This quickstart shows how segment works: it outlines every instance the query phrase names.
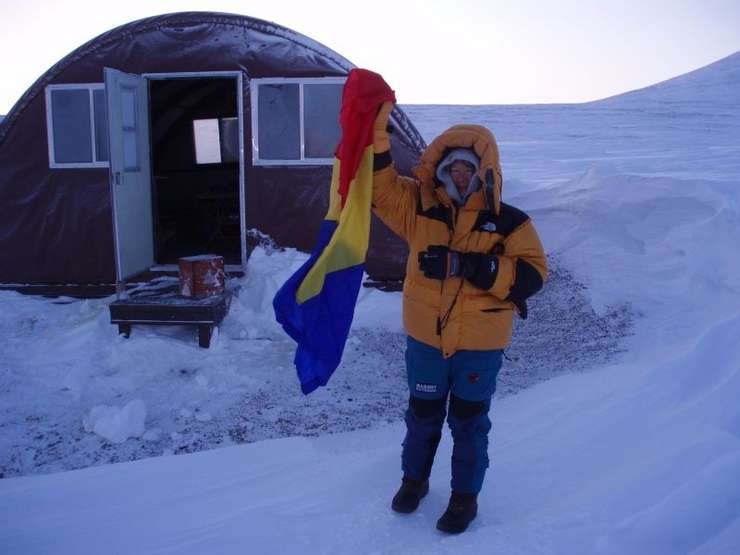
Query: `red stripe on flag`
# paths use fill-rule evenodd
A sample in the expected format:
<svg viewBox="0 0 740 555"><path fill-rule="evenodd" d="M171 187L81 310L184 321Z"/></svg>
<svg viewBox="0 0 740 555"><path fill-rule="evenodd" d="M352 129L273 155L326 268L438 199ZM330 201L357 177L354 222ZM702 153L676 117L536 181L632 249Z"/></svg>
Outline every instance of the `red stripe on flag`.
<svg viewBox="0 0 740 555"><path fill-rule="evenodd" d="M396 102L394 92L387 84L379 74L363 69L353 69L348 73L348 78L343 89L342 104L340 114L340 124L343 136L337 149L337 157L340 161L339 188L338 192L341 197L341 207L345 204L351 182L357 173L363 153L367 147L373 143L373 124L379 108L386 101Z"/></svg>

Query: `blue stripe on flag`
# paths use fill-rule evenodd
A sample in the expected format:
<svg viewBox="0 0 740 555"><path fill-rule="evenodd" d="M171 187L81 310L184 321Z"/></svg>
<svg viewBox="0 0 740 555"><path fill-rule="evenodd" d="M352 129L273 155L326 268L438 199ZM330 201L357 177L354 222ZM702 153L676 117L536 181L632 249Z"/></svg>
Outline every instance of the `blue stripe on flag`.
<svg viewBox="0 0 740 555"><path fill-rule="evenodd" d="M294 361L303 393L307 394L326 384L340 362L353 317L355 305L362 279L364 263L326 274L323 287L319 294L301 304L296 301L297 290L315 262L329 243L337 226L337 221L325 220L322 224L317 245L308 260L278 291L273 301L276 318L286 331L298 344Z"/></svg>

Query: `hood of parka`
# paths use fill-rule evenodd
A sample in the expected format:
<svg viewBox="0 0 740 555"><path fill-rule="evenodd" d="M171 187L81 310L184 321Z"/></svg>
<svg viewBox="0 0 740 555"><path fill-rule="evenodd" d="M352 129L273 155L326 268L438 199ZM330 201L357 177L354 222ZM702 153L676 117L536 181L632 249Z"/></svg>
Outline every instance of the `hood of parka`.
<svg viewBox="0 0 740 555"><path fill-rule="evenodd" d="M436 177L436 168L452 148L468 148L474 151L480 160L477 176L483 185L481 189L484 193L487 203L492 196L493 206L488 205L496 215L500 214L501 195L503 182L498 147L494 135L486 127L470 124L463 124L450 127L431 142L420 158L420 162L414 169L414 175L423 182L430 183L444 191L444 187ZM444 196L448 197L445 191Z"/></svg>

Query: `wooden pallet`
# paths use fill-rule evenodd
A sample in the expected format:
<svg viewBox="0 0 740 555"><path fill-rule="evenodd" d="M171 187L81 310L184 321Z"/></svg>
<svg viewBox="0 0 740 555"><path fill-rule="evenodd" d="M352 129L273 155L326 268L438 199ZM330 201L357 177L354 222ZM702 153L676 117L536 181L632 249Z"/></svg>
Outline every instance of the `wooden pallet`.
<svg viewBox="0 0 740 555"><path fill-rule="evenodd" d="M213 330L228 313L232 293L228 289L223 293L200 299L184 297L179 294L179 287L177 278L160 278L128 292L128 298L116 300L109 305L110 310L111 324L117 324L121 334L128 338L131 333L133 325L188 325L197 327L200 347L209 348Z"/></svg>

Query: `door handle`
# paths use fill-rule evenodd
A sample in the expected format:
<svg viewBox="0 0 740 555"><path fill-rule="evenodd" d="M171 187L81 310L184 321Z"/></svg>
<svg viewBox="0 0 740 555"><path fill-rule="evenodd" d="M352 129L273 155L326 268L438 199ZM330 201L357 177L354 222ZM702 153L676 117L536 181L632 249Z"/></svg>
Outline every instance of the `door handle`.
<svg viewBox="0 0 740 555"><path fill-rule="evenodd" d="M114 171L114 184L117 185L121 185L121 172L116 171L115 173Z"/></svg>

